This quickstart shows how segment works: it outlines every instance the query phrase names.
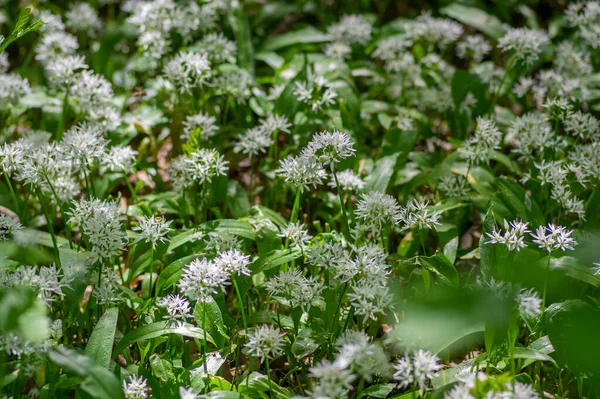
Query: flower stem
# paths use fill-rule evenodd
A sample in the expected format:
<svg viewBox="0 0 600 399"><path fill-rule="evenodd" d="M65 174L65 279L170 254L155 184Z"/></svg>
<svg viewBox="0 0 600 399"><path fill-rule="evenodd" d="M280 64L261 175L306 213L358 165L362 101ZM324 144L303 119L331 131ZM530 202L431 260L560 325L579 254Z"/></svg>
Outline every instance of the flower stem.
<svg viewBox="0 0 600 399"><path fill-rule="evenodd" d="M268 383L269 391L269 397L272 397L272 386L270 374L270 368L269 359L268 355L265 359L266 363L266 371Z"/></svg>
<svg viewBox="0 0 600 399"><path fill-rule="evenodd" d="M244 328L246 335L248 335L248 330L245 312L244 304L242 296L238 286L236 276L233 276L232 280L236 293L238 300Z"/></svg>
<svg viewBox="0 0 600 399"><path fill-rule="evenodd" d="M546 302L547 288L550 270L550 268L551 252L549 252L547 260L546 271L544 281L544 283L542 301L542 307L541 311L540 322L543 321L544 316L546 307Z"/></svg>
<svg viewBox="0 0 600 399"><path fill-rule="evenodd" d="M50 234L52 239L55 256L55 261L59 268L62 269L60 258L60 254L58 248L57 239L54 230L53 224L52 224L48 213L43 201L42 196L40 192L36 190L37 197L40 203L40 206L45 218L48 228Z"/></svg>
<svg viewBox="0 0 600 399"><path fill-rule="evenodd" d="M16 196L15 192L8 176L6 172L4 172L4 174L5 180L7 184L11 194L11 196L15 205L16 210L19 217L20 219L21 217L21 213L19 203Z"/></svg>
<svg viewBox="0 0 600 399"><path fill-rule="evenodd" d="M45 177L48 184L59 207L61 214L62 217L65 224L65 229L67 237L69 241L69 245L70 249L73 249L73 245L72 243L70 223L69 223L64 210L62 203L55 190L52 184L47 175Z"/></svg>
<svg viewBox="0 0 600 399"><path fill-rule="evenodd" d="M62 138L66 122L68 112L69 100L69 88L67 87L63 101L61 118L60 118L58 127L56 133L55 140L58 141L62 140Z"/></svg>
<svg viewBox="0 0 600 399"><path fill-rule="evenodd" d="M343 217L343 233L347 241L350 242L350 236L348 223L348 219L345 208L341 188L333 164L331 166L331 171L334 177L337 189L340 202L340 207L342 211Z"/></svg>
<svg viewBox="0 0 600 399"><path fill-rule="evenodd" d="M298 219L299 208L301 195L301 190L299 187L296 191L296 194L291 214L290 219L290 223L295 223Z"/></svg>

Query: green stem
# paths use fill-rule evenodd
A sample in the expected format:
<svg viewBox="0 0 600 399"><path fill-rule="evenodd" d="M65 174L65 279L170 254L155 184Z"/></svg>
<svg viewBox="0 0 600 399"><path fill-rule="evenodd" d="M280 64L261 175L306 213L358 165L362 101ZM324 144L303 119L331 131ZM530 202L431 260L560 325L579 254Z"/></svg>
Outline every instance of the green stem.
<svg viewBox="0 0 600 399"><path fill-rule="evenodd" d="M63 101L61 117L59 121L58 128L57 128L55 140L59 142L62 138L66 122L68 112L69 98L69 87L67 87Z"/></svg>
<svg viewBox="0 0 600 399"><path fill-rule="evenodd" d="M497 100L503 85L516 60L515 55L511 56L507 64L506 69L497 88L491 101L490 102L490 108L488 112L488 116L492 114L494 111Z"/></svg>
<svg viewBox="0 0 600 399"><path fill-rule="evenodd" d="M21 220L21 213L19 203L15 192L8 176L6 172L4 172L4 174L5 180L9 188L11 195L12 198L15 205L16 210L19 217Z"/></svg>
<svg viewBox="0 0 600 399"><path fill-rule="evenodd" d="M50 234L52 239L55 256L55 261L59 268L62 269L60 258L60 254L58 249L57 240L54 230L54 228L51 222L49 215L42 199L42 196L40 192L36 190L37 197L40 203L40 206L45 218L48 228Z"/></svg>
<svg viewBox="0 0 600 399"><path fill-rule="evenodd" d="M150 268L149 281L149 287L148 291L149 293L149 297L152 297L153 285L153 278L154 264L155 250L154 245L152 245L151 254Z"/></svg>
<svg viewBox="0 0 600 399"><path fill-rule="evenodd" d="M546 303L547 287L549 277L550 269L551 252L549 252L547 261L546 270L545 274L543 291L542 304L541 314L540 318L540 322L542 322L544 317L546 307Z"/></svg>
<svg viewBox="0 0 600 399"><path fill-rule="evenodd" d="M298 219L299 208L300 204L301 194L302 193L300 188L297 188L294 202L290 218L290 223L295 223Z"/></svg>
<svg viewBox="0 0 600 399"><path fill-rule="evenodd" d="M131 199L134 204L138 203L137 202L137 193L134 189L129 180L126 172L124 170L124 175L127 186L131 194Z"/></svg>
<svg viewBox="0 0 600 399"><path fill-rule="evenodd" d="M53 186L47 175L45 175L46 180L49 186L58 205L61 213L62 218L65 224L65 229L67 237L69 241L69 245L70 249L73 249L70 224L66 216L62 203Z"/></svg>
<svg viewBox="0 0 600 399"><path fill-rule="evenodd" d="M244 303L243 298L239 289L236 276L232 276L232 280L234 287L238 300L243 323L246 336L248 335L248 330L245 312Z"/></svg>
<svg viewBox="0 0 600 399"><path fill-rule="evenodd" d="M270 369L269 358L268 356L264 359L266 359L266 371L268 383L269 391L269 397L272 397L272 386L270 374Z"/></svg>
<svg viewBox="0 0 600 399"><path fill-rule="evenodd" d="M347 241L350 242L350 236L348 223L348 219L344 205L345 203L343 199L341 188L333 164L331 164L331 171L334 177L338 193L340 203L340 207L342 211L343 217L343 233Z"/></svg>
<svg viewBox="0 0 600 399"><path fill-rule="evenodd" d="M202 347L203 366L205 375L206 374L208 374L207 367L207 343L206 322L206 306L207 306L206 302L203 302L202 315L202 326L204 337L204 341Z"/></svg>

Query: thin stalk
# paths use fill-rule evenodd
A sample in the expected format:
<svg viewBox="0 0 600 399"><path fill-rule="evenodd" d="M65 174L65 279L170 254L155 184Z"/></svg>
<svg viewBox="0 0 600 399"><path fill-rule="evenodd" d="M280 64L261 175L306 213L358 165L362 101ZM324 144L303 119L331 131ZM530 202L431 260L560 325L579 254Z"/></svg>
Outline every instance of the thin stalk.
<svg viewBox="0 0 600 399"><path fill-rule="evenodd" d="M248 335L248 330L245 312L244 304L242 296L238 286L236 276L231 276L233 277L232 279L234 287L238 300L242 318L243 324L246 335Z"/></svg>
<svg viewBox="0 0 600 399"><path fill-rule="evenodd" d="M72 241L70 223L69 223L61 201L56 192L52 184L47 175L45 175L46 180L60 209L61 215L65 224L65 228L67 237L69 241L69 245L70 249L73 249L73 245Z"/></svg>
<svg viewBox="0 0 600 399"><path fill-rule="evenodd" d="M503 85L516 60L515 56L513 54L509 60L507 64L505 72L502 77L498 87L495 92L490 103L490 108L487 115L491 115L494 111L497 100Z"/></svg>
<svg viewBox="0 0 600 399"><path fill-rule="evenodd" d="M68 114L69 96L69 87L67 87L63 101L61 117L57 128L55 139L56 141L60 141L62 138L66 122L67 114Z"/></svg>
<svg viewBox="0 0 600 399"><path fill-rule="evenodd" d="M6 172L4 172L4 174L5 180L9 188L11 195L12 198L15 205L16 210L19 217L20 219L21 217L21 213L19 203L17 199L17 197L14 190L9 178Z"/></svg>
<svg viewBox="0 0 600 399"><path fill-rule="evenodd" d="M123 171L126 183L129 190L131 194L131 199L134 204L138 203L137 202L137 193L134 189L129 180L126 172L124 171Z"/></svg>
<svg viewBox="0 0 600 399"><path fill-rule="evenodd" d="M55 234L53 225L52 224L47 210L43 204L42 197L39 191L36 190L36 192L40 205L42 212L44 215L48 228L50 234L52 239L55 256L55 261L59 268L62 269L61 261L60 260L60 256L57 243L57 239Z"/></svg>
<svg viewBox="0 0 600 399"><path fill-rule="evenodd" d="M290 218L290 223L294 223L298 220L298 216L300 203L301 193L302 193L300 188L297 188L294 202Z"/></svg>
<svg viewBox="0 0 600 399"><path fill-rule="evenodd" d="M343 217L343 233L347 241L350 242L350 236L348 223L348 219L344 205L345 203L343 199L341 188L333 164L331 166L331 171L334 177L337 189L340 202L340 207L342 211Z"/></svg>
<svg viewBox="0 0 600 399"><path fill-rule="evenodd" d="M153 285L153 278L154 264L155 250L154 245L152 245L151 254L150 268L149 283L149 297L152 297Z"/></svg>
<svg viewBox="0 0 600 399"><path fill-rule="evenodd" d="M272 397L272 386L270 374L270 369L269 358L268 356L264 359L266 359L266 372L268 381L269 393L269 397Z"/></svg>
<svg viewBox="0 0 600 399"><path fill-rule="evenodd" d="M206 322L206 303L203 303L202 316L202 326L204 338L202 349L203 365L205 375L206 374L208 374L207 369L207 343Z"/></svg>
<svg viewBox="0 0 600 399"><path fill-rule="evenodd" d="M546 305L547 286L549 277L550 269L551 252L549 252L547 262L545 275L544 282L543 292L542 303L542 307L541 312L540 321L543 321Z"/></svg>
<svg viewBox="0 0 600 399"><path fill-rule="evenodd" d="M97 289L98 287L98 290L101 285L102 279L103 264L103 262L101 259L98 270ZM97 323L100 319L101 315L101 303L100 305L99 300L98 298L97 307Z"/></svg>

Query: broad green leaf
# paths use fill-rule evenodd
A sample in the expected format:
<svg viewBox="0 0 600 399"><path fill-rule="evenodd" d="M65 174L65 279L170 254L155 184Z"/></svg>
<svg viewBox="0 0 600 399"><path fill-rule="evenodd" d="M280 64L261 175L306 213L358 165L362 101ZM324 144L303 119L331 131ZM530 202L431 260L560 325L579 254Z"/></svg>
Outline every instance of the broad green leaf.
<svg viewBox="0 0 600 399"><path fill-rule="evenodd" d="M69 282L69 289L65 292L69 302L69 306L79 308L79 302L84 293L89 281L90 268L86 264L90 255L78 252L62 246L59 250L59 255L60 257L65 280Z"/></svg>
<svg viewBox="0 0 600 399"><path fill-rule="evenodd" d="M202 256L200 255L190 255L176 260L163 269L161 273L160 273L156 282L156 292L161 293L163 289L171 287L177 284L180 278L183 273L183 269L194 260Z"/></svg>
<svg viewBox="0 0 600 399"><path fill-rule="evenodd" d="M256 240L256 233L254 229L251 224L247 221L238 220L232 219L221 219L217 220L208 222L203 225L206 229L218 232L230 234L245 238L252 240Z"/></svg>
<svg viewBox="0 0 600 399"><path fill-rule="evenodd" d="M203 330L189 324L185 324L177 327L169 327L167 322L157 322L139 327L130 331L118 342L113 351L113 357L119 354L131 344L136 342L143 341L169 334L176 334L184 336L203 340L205 335ZM215 345L214 339L206 331L206 340Z"/></svg>
<svg viewBox="0 0 600 399"><path fill-rule="evenodd" d="M291 350L293 354L299 357L304 357L311 354L315 351L323 344L327 341L326 337L322 334L317 333L308 327L301 330L291 346Z"/></svg>
<svg viewBox="0 0 600 399"><path fill-rule="evenodd" d="M381 384L373 385L369 387L362 391L358 397L358 399L379 398L385 398L393 391L397 384L388 383L386 384Z"/></svg>
<svg viewBox="0 0 600 399"><path fill-rule="evenodd" d="M171 362L167 360L162 358L158 354L153 354L150 358L150 366L152 370L153 375L157 378L164 383L175 383L176 379L175 375L173 371L173 366Z"/></svg>
<svg viewBox="0 0 600 399"><path fill-rule="evenodd" d="M438 372L436 376L432 380L432 385L434 389L438 389L449 384L455 383L457 381L462 377L466 377L472 374L475 365L476 359L469 359L464 361L453 367Z"/></svg>
<svg viewBox="0 0 600 399"><path fill-rule="evenodd" d="M572 278L597 287L600 287L600 275L597 275L593 268L584 266L579 259L569 256L563 256L559 258L551 258L550 262L551 270L560 270L566 275Z"/></svg>
<svg viewBox="0 0 600 399"><path fill-rule="evenodd" d="M302 253L301 249L297 248L291 248L283 250L276 250L261 256L254 261L251 266L252 273L255 274L274 268L283 264L285 264L301 257Z"/></svg>
<svg viewBox="0 0 600 399"><path fill-rule="evenodd" d="M115 375L103 367L95 363L92 359L73 350L62 347L49 349L48 355L51 361L60 367L64 368L85 379L81 388L94 397L106 399L124 399L124 394L120 382Z"/></svg>
<svg viewBox="0 0 600 399"><path fill-rule="evenodd" d="M439 252L434 255L427 257L419 257L419 262L428 270L435 274L447 285L453 288L458 288L459 284L459 277L458 272L455 267L446 257L443 253Z"/></svg>
<svg viewBox="0 0 600 399"><path fill-rule="evenodd" d="M217 348L219 349L223 347L225 342L224 340L228 338L226 331L222 314L220 309L215 300L211 297L208 302L200 302L195 306L193 314L196 324L201 328L206 326L206 330L213 338L217 340ZM204 315L204 309L205 311L205 320L203 319Z"/></svg>
<svg viewBox="0 0 600 399"><path fill-rule="evenodd" d="M364 191L374 191L385 192L394 173L395 169L400 153L396 153L379 159L375 164L373 171L369 174L365 180L365 184Z"/></svg>
<svg viewBox="0 0 600 399"><path fill-rule="evenodd" d="M282 34L268 41L262 46L261 51L262 52L276 51L283 48L297 44L320 43L329 41L328 36L320 31L312 27L308 27L303 29Z"/></svg>
<svg viewBox="0 0 600 399"><path fill-rule="evenodd" d="M494 16L488 14L484 11L478 8L466 6L458 3L454 3L441 9L439 12L457 20L462 23L473 27L495 39L498 39L505 35L506 31L501 21Z"/></svg>
<svg viewBox="0 0 600 399"><path fill-rule="evenodd" d="M276 70L282 67L285 63L285 59L276 53L274 52L263 52L255 54L255 59L265 62L268 65L273 69Z"/></svg>
<svg viewBox="0 0 600 399"><path fill-rule="evenodd" d="M488 238L486 234L494 232L495 226L495 221L493 209L491 207L487 212L484 219L483 224L482 232L479 244L480 266L481 272L486 280L492 279L497 259L497 250L495 245L487 244Z"/></svg>
<svg viewBox="0 0 600 399"><path fill-rule="evenodd" d="M108 369L112 355L112 351L118 317L118 308L109 308L102 316L94 328L85 349L85 355L94 360L98 365Z"/></svg>

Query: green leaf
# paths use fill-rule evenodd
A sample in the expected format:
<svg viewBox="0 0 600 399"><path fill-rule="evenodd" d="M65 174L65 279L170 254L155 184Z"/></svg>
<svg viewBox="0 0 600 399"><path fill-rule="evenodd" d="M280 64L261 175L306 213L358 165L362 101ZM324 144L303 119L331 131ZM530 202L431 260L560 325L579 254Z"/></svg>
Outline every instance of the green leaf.
<svg viewBox="0 0 600 399"><path fill-rule="evenodd" d="M225 340L229 338L226 333L223 317L220 308L212 297L208 302L198 302L194 309L193 315L197 325L203 328L203 310L206 309L206 317L205 324L207 332L215 339L217 340L217 348L222 348L225 344Z"/></svg>
<svg viewBox="0 0 600 399"><path fill-rule="evenodd" d="M312 27L308 27L303 29L286 33L279 35L268 41L261 47L261 52L275 51L283 48L297 44L317 43L321 43L329 41L329 37L325 34Z"/></svg>
<svg viewBox="0 0 600 399"><path fill-rule="evenodd" d="M495 245L486 244L488 238L486 234L494 232L495 226L495 220L493 210L491 207L487 212L484 219L481 237L479 243L480 266L481 272L486 280L492 279L497 259L497 250Z"/></svg>
<svg viewBox="0 0 600 399"><path fill-rule="evenodd" d="M437 252L434 256L426 257L419 257L419 261L425 268L438 276L442 282L451 287L457 289L459 285L459 275L453 263L451 263L443 253Z"/></svg>
<svg viewBox="0 0 600 399"><path fill-rule="evenodd" d="M118 342L113 351L113 357L119 354L131 344L137 342L152 339L164 335L171 334L175 334L198 339L204 339L204 331L201 329L188 324L177 327L168 327L167 322L155 322L132 330L128 333ZM210 343L215 344L214 340L207 331L206 338Z"/></svg>
<svg viewBox="0 0 600 399"><path fill-rule="evenodd" d="M307 327L300 331L292 345L291 348L292 353L298 357L304 357L311 354L319 348L323 344L327 341L326 337L322 334L320 334Z"/></svg>
<svg viewBox="0 0 600 399"><path fill-rule="evenodd" d="M297 248L291 248L283 250L276 250L261 256L254 261L251 266L252 273L255 274L274 268L283 264L285 264L301 257L302 253L301 249Z"/></svg>
<svg viewBox="0 0 600 399"><path fill-rule="evenodd" d="M386 398L388 394L393 391L397 384L387 383L389 384L381 384L373 385L369 387L362 391L358 397L359 399L376 398Z"/></svg>
<svg viewBox="0 0 600 399"><path fill-rule="evenodd" d="M90 268L87 266L88 256L87 254L78 252L65 247L63 247L58 249L65 280L69 282L69 288L66 292L66 296L68 300L68 305L72 307L79 308L79 302L84 293L89 281Z"/></svg>
<svg viewBox="0 0 600 399"><path fill-rule="evenodd" d="M555 360L546 353L535 349L531 347L518 347L514 348L513 357L516 359L526 359L526 363L523 365L522 369L528 365L536 361L548 361L552 363L556 364ZM553 349L546 336L546 340L552 349Z"/></svg>
<svg viewBox="0 0 600 399"><path fill-rule="evenodd" d="M11 34L12 36L19 37L20 32L25 26L29 21L31 12L31 10L28 6L27 8L22 9L18 16L18 18L14 28Z"/></svg>
<svg viewBox="0 0 600 399"><path fill-rule="evenodd" d="M276 70L282 67L285 63L285 59L276 53L274 52L263 52L255 54L255 59L265 62L268 65L273 69Z"/></svg>
<svg viewBox="0 0 600 399"><path fill-rule="evenodd" d="M505 35L506 31L501 21L497 18L488 14L484 11L478 8L466 6L456 3L455 3L441 9L440 8L440 13L455 19L464 24L475 28L495 39L498 39Z"/></svg>
<svg viewBox="0 0 600 399"><path fill-rule="evenodd" d="M94 397L109 399L124 399L124 394L120 382L114 374L96 363L90 358L75 351L62 347L49 349L48 355L51 361L60 367L64 368L85 379L81 387L85 391Z"/></svg>
<svg viewBox="0 0 600 399"><path fill-rule="evenodd" d="M600 276L596 274L593 268L584 266L577 258L569 256L563 256L559 258L551 258L550 262L551 270L560 270L566 275L574 279L600 288Z"/></svg>
<svg viewBox="0 0 600 399"><path fill-rule="evenodd" d="M171 287L177 284L180 278L183 273L183 268L194 260L200 257L202 255L190 255L185 257L178 259L168 265L159 275L156 281L156 292L161 293L163 289Z"/></svg>
<svg viewBox="0 0 600 399"><path fill-rule="evenodd" d="M208 222L203 225L206 229L218 232L230 234L245 238L252 240L256 240L257 239L255 231L251 224L247 221L238 220L232 219L221 219Z"/></svg>
<svg viewBox="0 0 600 399"><path fill-rule="evenodd" d="M394 173L396 165L400 155L400 153L396 153L391 155L383 157L376 162L373 171L369 174L365 180L365 185L364 189L366 192L373 191L385 192Z"/></svg>
<svg viewBox="0 0 600 399"><path fill-rule="evenodd" d="M118 308L109 308L102 316L94 328L85 349L85 355L91 358L99 365L107 369L109 368L112 352L113 345L118 317Z"/></svg>
<svg viewBox="0 0 600 399"><path fill-rule="evenodd" d="M153 375L160 380L165 383L176 383L176 378L173 372L173 366L171 362L158 356L157 354L153 354L150 358L150 366L152 370Z"/></svg>
<svg viewBox="0 0 600 399"><path fill-rule="evenodd" d="M462 377L466 377L472 374L475 363L477 359L469 359L451 368L440 371L436 375L432 380L432 385L434 389L438 389L453 383L457 381Z"/></svg>

